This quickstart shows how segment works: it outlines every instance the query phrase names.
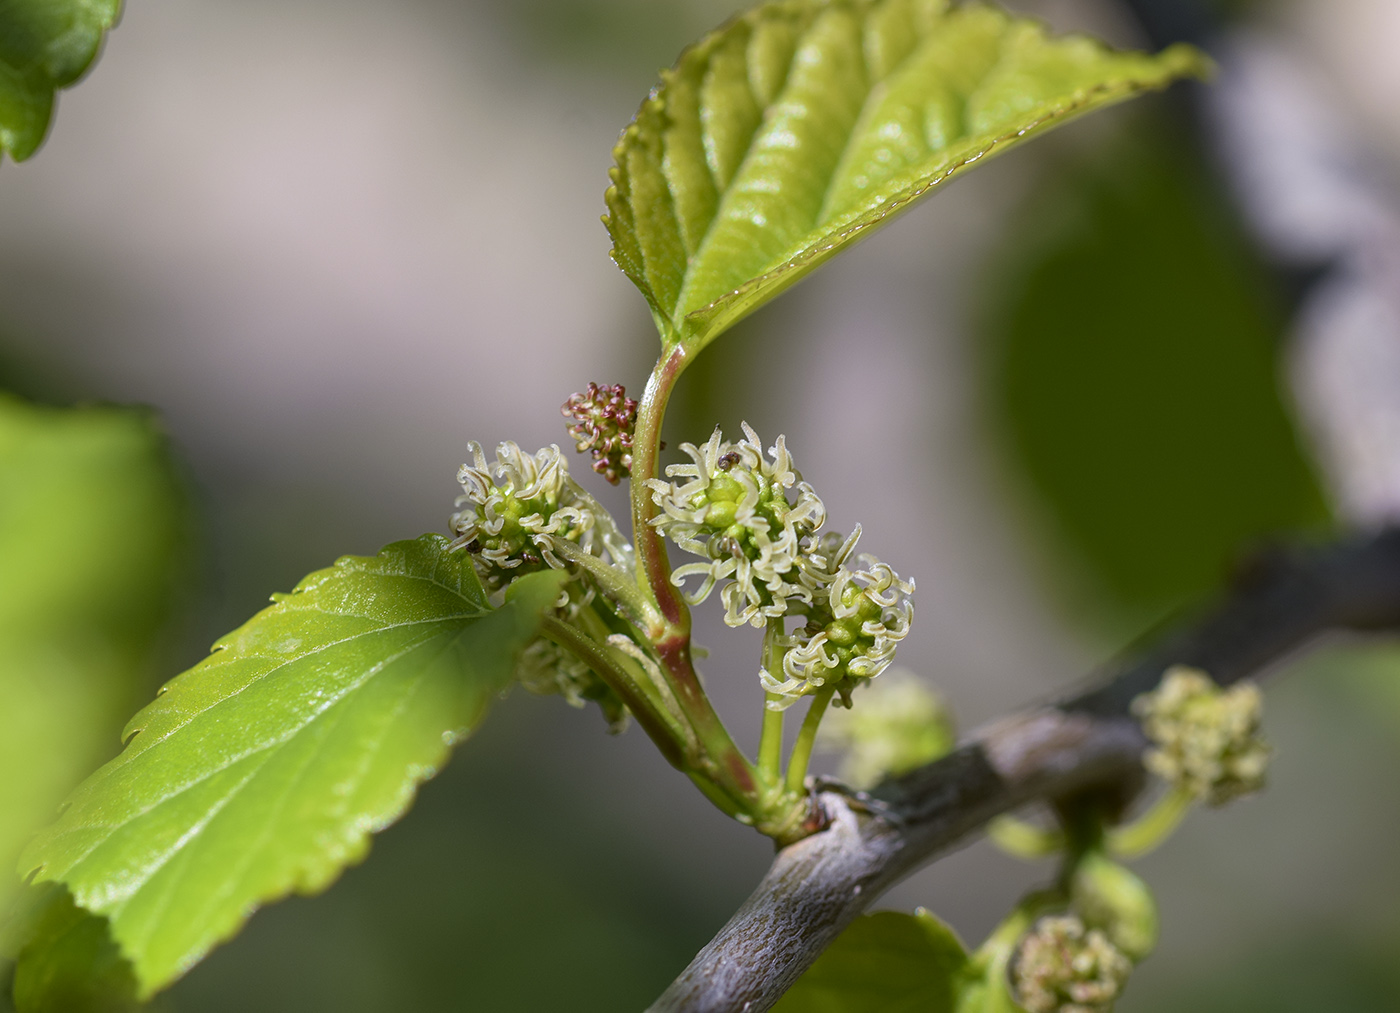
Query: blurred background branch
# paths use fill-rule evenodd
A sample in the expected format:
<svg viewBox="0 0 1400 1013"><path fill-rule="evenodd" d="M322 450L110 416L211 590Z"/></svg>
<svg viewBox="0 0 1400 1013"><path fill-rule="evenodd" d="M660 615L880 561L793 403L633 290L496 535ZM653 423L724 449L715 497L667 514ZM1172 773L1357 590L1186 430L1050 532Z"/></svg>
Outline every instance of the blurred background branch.
<svg viewBox="0 0 1400 1013"><path fill-rule="evenodd" d="M722 1013L733 1010L760 1012L769 1008L844 928L901 877L957 845L994 817L1033 800L1057 803L1085 791L1104 791L1124 806L1144 784L1142 757L1149 743L1129 709L1136 696L1152 690L1169 667L1180 664L1208 672L1223 686L1260 673L1312 639L1328 632L1400 629L1400 529L1388 529L1375 536L1276 560L1247 578L1217 610L1124 664L1101 684L1052 707L1038 708L992 722L946 757L878 787L863 801L828 792L817 795L831 825L827 830L781 851L756 891L653 1006L652 1013Z"/></svg>

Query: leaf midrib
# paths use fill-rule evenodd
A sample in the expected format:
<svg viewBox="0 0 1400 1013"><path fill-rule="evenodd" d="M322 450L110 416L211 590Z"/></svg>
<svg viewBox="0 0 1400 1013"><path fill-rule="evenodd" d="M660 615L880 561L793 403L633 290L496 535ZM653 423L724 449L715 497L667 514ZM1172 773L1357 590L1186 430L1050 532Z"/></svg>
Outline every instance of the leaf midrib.
<svg viewBox="0 0 1400 1013"><path fill-rule="evenodd" d="M271 667L251 678L232 692L212 702L206 707L191 713L185 719L156 736L147 736L138 751L131 754L130 759L141 756L165 742L170 736L224 703L234 699L250 688L286 667L335 647L364 637L414 626L481 618L489 613L485 611L471 611L444 616L393 623L384 623L372 616L354 612L331 611L314 606L302 606L298 610L339 618L356 618L380 624L373 628L340 639L327 642L293 658L277 661ZM228 650L227 646L219 646L213 655L190 673L240 661L275 661L275 656L263 654L243 654L235 658L226 659L220 656ZM136 741L137 735L146 735L146 728L139 728L126 739L128 744Z"/></svg>
<svg viewBox="0 0 1400 1013"><path fill-rule="evenodd" d="M867 27L860 13L857 51L866 84L860 109L842 143L841 155L834 161L825 183L815 219L808 227L805 238L817 235L816 242L840 229L836 228L823 229L823 223L835 225L827 221L826 214L832 191L856 138L861 136L861 127L872 113L871 98L881 85L895 78L919 53L931 36L924 36L877 81L873 81L863 36ZM695 254L687 258L687 284L691 264L706 252L715 231L723 220L723 210L735 180L741 175L753 154L755 142L770 119L770 111L780 106L792 89L792 67L824 17L830 16L830 11L823 11L802 33L788 61L782 90L763 111L763 116L745 144L744 155L731 179L730 187L721 188L712 170L707 167L720 199ZM754 282L775 276L791 263L803 257L816 243L809 242L768 271L684 314L680 312L688 286L684 282L671 312L672 324L678 334L685 335L685 322L692 316L703 313L742 292ZM967 110L977 92L1008 57L1004 49L981 76L975 86L958 97L962 107L962 122L967 123ZM939 20L948 18L951 12L943 12ZM899 195L897 191L889 196L890 201ZM672 185L667 177L668 192Z"/></svg>

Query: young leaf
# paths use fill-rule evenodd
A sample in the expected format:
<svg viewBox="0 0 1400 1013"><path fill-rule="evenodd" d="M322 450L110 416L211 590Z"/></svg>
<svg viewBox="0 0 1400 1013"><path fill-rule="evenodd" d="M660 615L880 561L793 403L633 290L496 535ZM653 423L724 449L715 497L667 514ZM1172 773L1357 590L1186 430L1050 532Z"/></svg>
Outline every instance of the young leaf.
<svg viewBox="0 0 1400 1013"><path fill-rule="evenodd" d="M122 723L150 684L151 652L177 594L189 542L188 497L172 461L166 438L149 412L108 406L69 409L38 406L0 393L0 868L0 912L19 883L11 870L27 837L51 819L60 800L96 765L110 756Z"/></svg>
<svg viewBox="0 0 1400 1013"><path fill-rule="evenodd" d="M503 608L491 610L465 553L449 553L445 537L426 536L388 546L375 558L348 557L312 576L217 644L211 657L177 678L127 726L127 749L77 788L61 818L37 837L22 857L21 870L66 885L79 906L109 919L112 937L133 965L144 998L171 982L219 942L235 933L256 906L294 891L311 894L326 888L344 867L365 857L370 836L404 813L418 784L434 775L453 744L479 723L489 702L508 685L515 661L558 591L558 575L552 571L520 579Z"/></svg>
<svg viewBox="0 0 1400 1013"><path fill-rule="evenodd" d="M954 1013L968 972L968 955L952 929L922 908L914 915L886 911L860 917L850 925L773 1008L774 1013Z"/></svg>
<svg viewBox="0 0 1400 1013"><path fill-rule="evenodd" d="M24 161L38 148L48 129L56 90L73 84L92 63L106 31L112 27L120 11L120 0L0 0L0 159L7 152L17 161Z"/></svg>
<svg viewBox="0 0 1400 1013"><path fill-rule="evenodd" d="M1156 56L1115 51L1084 37L1049 38L1041 25L980 5L949 7L945 0L769 0L689 48L646 101L615 147L605 222L614 241L612 257L648 299L665 345L698 351L718 334L934 188L979 161L1078 115L1205 69L1205 59L1189 47L1173 47Z"/></svg>

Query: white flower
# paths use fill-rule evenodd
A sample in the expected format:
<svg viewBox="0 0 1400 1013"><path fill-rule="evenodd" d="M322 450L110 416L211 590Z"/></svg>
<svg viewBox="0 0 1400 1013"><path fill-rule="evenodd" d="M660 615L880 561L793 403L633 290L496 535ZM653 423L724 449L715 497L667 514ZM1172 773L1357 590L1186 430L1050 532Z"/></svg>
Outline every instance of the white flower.
<svg viewBox="0 0 1400 1013"><path fill-rule="evenodd" d="M450 520L451 530L458 536L452 545L471 551L487 588L497 590L517 574L544 567L569 569L556 550L557 540L571 541L589 554L609 557L613 565L630 572L633 565L632 550L608 512L569 476L566 461L555 444L530 456L509 440L498 445L494 464L488 464L480 444L470 442L471 463L462 465L457 477L465 492L455 503L459 509Z"/></svg>
<svg viewBox="0 0 1400 1013"><path fill-rule="evenodd" d="M859 529L837 549L829 548L828 557L804 572L814 592L807 626L791 637L783 659L782 679L765 670L760 674L765 690L782 698L768 705L779 710L832 681L847 704L856 680L872 680L892 664L898 644L907 636L912 621L914 580L903 581L891 567L866 554L856 558L862 569L852 570L844 565L859 535ZM836 546L838 539L828 538L827 547Z"/></svg>
<svg viewBox="0 0 1400 1013"><path fill-rule="evenodd" d="M800 561L813 535L825 522L826 512L822 501L796 471L782 435L764 457L761 440L751 427L744 423L745 440L735 443L724 442L719 427L703 447L683 443L681 447L694 463L668 466L667 478L687 480L678 483L656 479L647 481L655 502L663 511L651 522L685 551L708 558L706 562L682 565L672 573L672 583L681 588L689 577L701 577L701 585L684 596L691 605L702 603L720 581L728 581L721 592L727 624L763 626L767 620L787 614L790 600L811 602L811 588L801 581Z"/></svg>

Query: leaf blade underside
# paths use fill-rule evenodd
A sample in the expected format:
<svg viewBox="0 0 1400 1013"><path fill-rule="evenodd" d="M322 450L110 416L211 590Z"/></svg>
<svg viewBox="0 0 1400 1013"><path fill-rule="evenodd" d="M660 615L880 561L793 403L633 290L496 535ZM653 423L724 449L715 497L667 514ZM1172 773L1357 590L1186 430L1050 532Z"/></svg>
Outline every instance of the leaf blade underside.
<svg viewBox="0 0 1400 1013"><path fill-rule="evenodd" d="M535 633L539 616L558 592L553 573L523 578L503 608L490 609L465 553L449 554L440 535L390 545L375 557L348 557L313 575L217 644L211 657L177 678L127 726L128 748L75 790L63 815L25 850L20 871L39 870L36 881L62 881L82 908L109 918L113 939L133 964L144 998L170 983L221 941L236 933L256 906L292 893L317 893L368 852L369 837L404 814L419 784L436 774L453 743L477 725L491 699L507 687L518 652Z"/></svg>
<svg viewBox="0 0 1400 1013"><path fill-rule="evenodd" d="M612 257L647 299L667 348L679 344L692 353L840 251L968 167L1083 113L1206 70L1206 60L1190 47L1173 47L1156 56L1112 50L1085 37L1050 38L1041 25L976 3L950 7L942 0L773 0L739 16L686 51L643 105L616 145L604 220L614 241Z"/></svg>
<svg viewBox="0 0 1400 1013"><path fill-rule="evenodd" d="M87 70L97 54L106 32L112 28L120 14L121 0L0 0L0 157L7 153L18 162L27 159L42 143L51 120L55 91L73 84Z"/></svg>

